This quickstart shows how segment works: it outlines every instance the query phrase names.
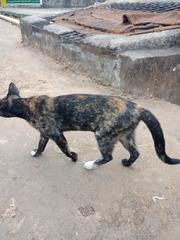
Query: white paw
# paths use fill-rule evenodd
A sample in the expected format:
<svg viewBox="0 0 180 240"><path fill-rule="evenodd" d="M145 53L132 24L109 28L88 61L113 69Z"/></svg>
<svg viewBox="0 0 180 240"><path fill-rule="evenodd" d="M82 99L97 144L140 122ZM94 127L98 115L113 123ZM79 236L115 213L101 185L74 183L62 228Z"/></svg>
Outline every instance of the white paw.
<svg viewBox="0 0 180 240"><path fill-rule="evenodd" d="M35 155L37 151L38 150L33 150L30 152L31 156L35 156Z"/></svg>
<svg viewBox="0 0 180 240"><path fill-rule="evenodd" d="M91 161L87 161L85 164L84 162L84 168L88 170L91 170L96 168L98 166L95 164L95 160Z"/></svg>

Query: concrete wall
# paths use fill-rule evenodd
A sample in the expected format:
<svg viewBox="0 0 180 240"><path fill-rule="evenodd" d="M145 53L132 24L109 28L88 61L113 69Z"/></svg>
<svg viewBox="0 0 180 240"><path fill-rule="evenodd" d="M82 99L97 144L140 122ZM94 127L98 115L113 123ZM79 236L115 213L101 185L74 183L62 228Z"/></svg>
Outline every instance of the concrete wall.
<svg viewBox="0 0 180 240"><path fill-rule="evenodd" d="M72 8L81 7L85 7L91 5L92 5L97 1L93 0L42 0L42 6L45 7L57 7L68 8L68 7ZM104 2L104 0L98 0L98 2Z"/></svg>
<svg viewBox="0 0 180 240"><path fill-rule="evenodd" d="M89 37L85 37L66 27L54 24L50 24L44 19L32 17L27 17L21 20L21 28L23 41L41 49L45 53L61 61L71 63L72 68L80 70L95 79L106 85L111 85L117 87L123 91L136 95L153 96L161 98L180 105L180 68L178 67L180 62L180 30L174 30L157 33L145 34L147 35L117 37L116 35L100 35Z"/></svg>

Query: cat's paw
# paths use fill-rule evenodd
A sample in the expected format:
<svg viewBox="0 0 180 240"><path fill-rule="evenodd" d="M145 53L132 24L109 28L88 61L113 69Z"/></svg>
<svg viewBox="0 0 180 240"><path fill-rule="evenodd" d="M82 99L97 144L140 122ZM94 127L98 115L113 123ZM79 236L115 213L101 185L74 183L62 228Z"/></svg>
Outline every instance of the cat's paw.
<svg viewBox="0 0 180 240"><path fill-rule="evenodd" d="M78 155L74 152L69 153L71 154L71 159L74 163L75 162L78 160Z"/></svg>
<svg viewBox="0 0 180 240"><path fill-rule="evenodd" d="M131 166L131 162L127 159L123 159L122 161L122 165L126 167L127 167Z"/></svg>
<svg viewBox="0 0 180 240"><path fill-rule="evenodd" d="M38 153L38 149L35 149L30 152L31 156L36 157L40 156L41 154L42 153Z"/></svg>
<svg viewBox="0 0 180 240"><path fill-rule="evenodd" d="M92 160L94 161L88 161L85 163L84 164L84 168L88 170L92 170L96 168L97 167L97 163L96 165L95 162L97 160Z"/></svg>

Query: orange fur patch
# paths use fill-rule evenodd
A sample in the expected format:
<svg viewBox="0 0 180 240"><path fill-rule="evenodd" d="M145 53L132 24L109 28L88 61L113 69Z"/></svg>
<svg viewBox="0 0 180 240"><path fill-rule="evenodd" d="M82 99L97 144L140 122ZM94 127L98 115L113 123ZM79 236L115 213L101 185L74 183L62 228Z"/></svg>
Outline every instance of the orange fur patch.
<svg viewBox="0 0 180 240"><path fill-rule="evenodd" d="M118 109L120 110L124 110L126 107L125 102L121 100L116 100L115 104Z"/></svg>
<svg viewBox="0 0 180 240"><path fill-rule="evenodd" d="M49 98L48 101L48 109L50 110L54 110L54 99L53 98Z"/></svg>
<svg viewBox="0 0 180 240"><path fill-rule="evenodd" d="M85 99L87 97L85 96L80 94L75 96L79 99Z"/></svg>

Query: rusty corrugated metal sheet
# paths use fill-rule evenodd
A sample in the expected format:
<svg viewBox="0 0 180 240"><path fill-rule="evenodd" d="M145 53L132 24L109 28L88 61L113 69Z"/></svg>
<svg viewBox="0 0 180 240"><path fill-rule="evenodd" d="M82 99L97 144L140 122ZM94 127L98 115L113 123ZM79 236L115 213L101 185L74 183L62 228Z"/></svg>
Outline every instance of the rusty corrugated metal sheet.
<svg viewBox="0 0 180 240"><path fill-rule="evenodd" d="M57 24L61 24L69 26L74 30L80 32L87 34L98 34L102 33L113 34L139 34L147 32L157 31L161 31L169 29L180 28L180 11L175 11L160 13L150 13L139 11L121 10L106 8L90 8L67 14L63 16L56 17L53 21Z"/></svg>

